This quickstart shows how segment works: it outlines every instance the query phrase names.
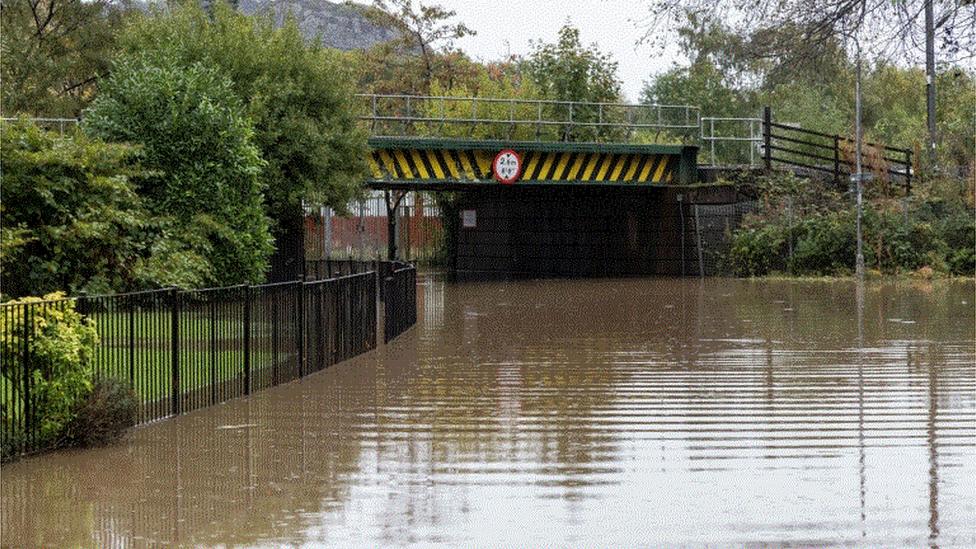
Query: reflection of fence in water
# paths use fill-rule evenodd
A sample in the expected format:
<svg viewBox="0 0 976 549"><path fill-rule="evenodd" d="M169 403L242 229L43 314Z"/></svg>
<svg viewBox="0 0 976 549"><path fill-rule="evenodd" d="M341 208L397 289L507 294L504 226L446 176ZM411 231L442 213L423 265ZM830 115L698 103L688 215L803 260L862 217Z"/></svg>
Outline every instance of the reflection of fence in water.
<svg viewBox="0 0 976 549"><path fill-rule="evenodd" d="M78 547L135 547L177 544L210 546L218 541L249 546L278 535L280 521L328 502L342 501L348 489L343 472L353 470L360 458L361 444L321 435L330 432L344 432L356 416L336 412L343 408L355 409L366 406L372 392L345 394L342 403L301 390L288 389L290 414L281 415L281 397L239 401L196 416L190 421L155 425L135 433L128 446L95 451L107 462L105 467L93 467L80 458L68 462L53 475L18 475L5 480L0 513L5 545L34 545L38 540L11 537L49 530L55 523L62 541L56 545ZM41 504L57 498L60 493L62 501L85 502L69 509ZM107 484L121 489L105 490ZM309 478L323 479L309 484ZM234 527L244 522L248 528ZM322 428L327 417L329 428ZM130 499L136 493L143 497Z"/></svg>
<svg viewBox="0 0 976 549"><path fill-rule="evenodd" d="M418 285L418 301L423 310L424 325L427 329L438 330L444 325L444 290L445 284L443 280L427 274L423 279L422 283Z"/></svg>

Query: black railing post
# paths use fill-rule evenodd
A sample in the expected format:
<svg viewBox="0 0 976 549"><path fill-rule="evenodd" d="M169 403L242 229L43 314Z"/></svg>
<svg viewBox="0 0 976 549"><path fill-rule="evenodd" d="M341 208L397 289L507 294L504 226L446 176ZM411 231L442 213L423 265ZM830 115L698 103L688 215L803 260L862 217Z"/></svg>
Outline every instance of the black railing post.
<svg viewBox="0 0 976 549"><path fill-rule="evenodd" d="M209 335L210 353L210 395L211 405L217 402L217 338L216 330L217 318L217 311L216 302L213 296L208 296L210 317Z"/></svg>
<svg viewBox="0 0 976 549"><path fill-rule="evenodd" d="M905 170L906 176L906 184L905 186L906 196L909 196L911 193L911 184L913 168L912 161L912 154L910 150L905 150L906 164Z"/></svg>
<svg viewBox="0 0 976 549"><path fill-rule="evenodd" d="M763 128L764 150L764 158L765 168L770 171L771 168L772 159L771 138L771 110L770 106L764 106L763 111Z"/></svg>
<svg viewBox="0 0 976 549"><path fill-rule="evenodd" d="M244 287L243 329L243 345L244 349L243 364L243 395L250 395L251 373L251 366L250 362L251 356L251 307L252 303L251 288L250 284Z"/></svg>
<svg viewBox="0 0 976 549"><path fill-rule="evenodd" d="M277 385L279 377L278 370L278 358L279 344L278 340L280 332L278 322L278 299L280 295L277 288L271 291L271 318L272 322L271 326L272 334L271 333L272 341L272 360L271 364L272 368L272 385Z"/></svg>
<svg viewBox="0 0 976 549"><path fill-rule="evenodd" d="M326 282L317 285L315 292L315 298L316 332L313 337L317 343L317 362L314 366L316 371L325 367L325 350L324 343L327 330L323 327L324 317L323 313L324 303L324 298L323 294Z"/></svg>
<svg viewBox="0 0 976 549"><path fill-rule="evenodd" d="M180 407L181 401L180 389L179 352L179 317L180 313L178 289L171 289L171 396L171 411L173 415L177 415L181 413Z"/></svg>
<svg viewBox="0 0 976 549"><path fill-rule="evenodd" d="M299 303L298 310L298 324L297 328L298 346L298 377L304 377L305 369L305 324L304 320L305 312L305 285L304 281L299 281L298 286L298 299Z"/></svg>
<svg viewBox="0 0 976 549"><path fill-rule="evenodd" d="M128 325L128 338L129 354L128 359L129 381L134 391L135 389L135 381L134 377L135 363L135 299L131 296L128 300L129 304Z"/></svg>
<svg viewBox="0 0 976 549"><path fill-rule="evenodd" d="M32 438L32 423L31 419L32 413L32 401L30 393L30 346L32 321L30 313L33 308L29 305L24 303L22 320L24 324L23 331L23 408L24 433L25 435L20 451L26 451Z"/></svg>

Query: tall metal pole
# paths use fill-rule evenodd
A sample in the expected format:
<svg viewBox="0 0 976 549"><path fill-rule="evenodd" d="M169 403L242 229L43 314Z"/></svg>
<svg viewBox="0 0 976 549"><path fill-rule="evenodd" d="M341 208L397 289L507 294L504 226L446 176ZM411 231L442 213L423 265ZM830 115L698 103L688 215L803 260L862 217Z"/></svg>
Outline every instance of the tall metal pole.
<svg viewBox="0 0 976 549"><path fill-rule="evenodd" d="M936 142L937 138L936 121L936 87L935 80L936 74L935 62L934 29L933 0L925 0L925 23L926 45L926 74L927 82L926 86L927 100L927 123L929 136L928 151L928 156L931 169L935 167L936 159Z"/></svg>
<svg viewBox="0 0 976 549"><path fill-rule="evenodd" d="M862 224L863 198L862 147L862 110L861 91L862 59L859 41L855 36L856 52L856 76L855 93L856 111L855 116L856 120L855 127L856 207L856 275L859 280L863 280L865 272L863 249Z"/></svg>

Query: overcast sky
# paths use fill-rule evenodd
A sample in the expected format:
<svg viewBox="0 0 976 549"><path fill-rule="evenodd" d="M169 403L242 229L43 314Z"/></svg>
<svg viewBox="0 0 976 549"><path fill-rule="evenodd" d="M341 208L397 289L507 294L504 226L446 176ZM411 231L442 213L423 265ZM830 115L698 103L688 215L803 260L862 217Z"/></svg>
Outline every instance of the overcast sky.
<svg viewBox="0 0 976 549"><path fill-rule="evenodd" d="M656 46L636 45L643 32L639 26L640 21L647 16L647 7L638 0L424 0L428 4L437 4L457 12L457 19L476 31L476 35L461 39L456 45L476 59L487 61L501 59L510 54L526 54L531 51L530 40L556 41L558 31L567 20L580 29L581 39L585 45L596 43L601 51L611 54L619 64L618 74L622 82L622 90L627 100L636 101L644 82L652 75L670 69L676 59L676 49L662 53Z"/></svg>

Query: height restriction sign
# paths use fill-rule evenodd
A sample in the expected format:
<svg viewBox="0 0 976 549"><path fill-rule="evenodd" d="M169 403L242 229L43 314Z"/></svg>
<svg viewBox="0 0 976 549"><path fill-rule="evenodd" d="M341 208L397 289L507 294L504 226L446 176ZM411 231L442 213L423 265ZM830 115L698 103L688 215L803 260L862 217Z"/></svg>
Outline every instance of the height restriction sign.
<svg viewBox="0 0 976 549"><path fill-rule="evenodd" d="M499 152L494 159L492 166L495 179L504 184L512 184L517 180L521 173L521 158L516 152L510 149L506 149Z"/></svg>

